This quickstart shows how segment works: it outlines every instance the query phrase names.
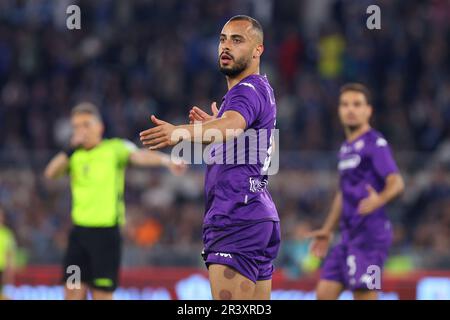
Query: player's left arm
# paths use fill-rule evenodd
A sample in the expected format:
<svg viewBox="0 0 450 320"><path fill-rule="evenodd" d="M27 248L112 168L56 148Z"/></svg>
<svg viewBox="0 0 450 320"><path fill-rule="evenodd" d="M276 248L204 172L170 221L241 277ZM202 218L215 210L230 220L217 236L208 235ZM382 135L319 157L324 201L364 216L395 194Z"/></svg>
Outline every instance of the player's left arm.
<svg viewBox="0 0 450 320"><path fill-rule="evenodd" d="M167 122L161 120L152 115L151 120L156 126L140 133L140 139L144 145L153 150L175 145L183 140L187 141L204 143L208 144L214 142L223 142L240 135L247 128L247 123L244 117L238 111L230 110L223 113L222 117L201 123L175 126Z"/></svg>
<svg viewBox="0 0 450 320"><path fill-rule="evenodd" d="M385 205L401 194L404 190L405 186L403 178L400 174L387 142L383 138L379 138L376 143L372 158L374 169L378 175L384 179L384 188L378 192L373 186L369 185L366 186L368 192L368 196L360 202L358 210L360 214L368 214Z"/></svg>
<svg viewBox="0 0 450 320"><path fill-rule="evenodd" d="M368 196L360 202L358 210L360 214L368 214L381 207L385 205L402 193L404 189L404 183L403 179L400 174L394 173L387 176L385 180L385 186L383 190L378 193L370 184L366 186L368 192Z"/></svg>
<svg viewBox="0 0 450 320"><path fill-rule="evenodd" d="M401 194L404 190L405 186L404 181L402 177L399 173L393 173L389 175L388 175L385 180L385 186L384 188L379 194L380 199L383 204L386 204Z"/></svg>

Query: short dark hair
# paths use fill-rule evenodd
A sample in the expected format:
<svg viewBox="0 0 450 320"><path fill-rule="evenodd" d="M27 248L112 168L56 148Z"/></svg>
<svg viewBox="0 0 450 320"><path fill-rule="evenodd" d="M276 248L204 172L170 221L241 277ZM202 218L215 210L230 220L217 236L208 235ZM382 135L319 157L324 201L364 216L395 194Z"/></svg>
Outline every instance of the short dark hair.
<svg viewBox="0 0 450 320"><path fill-rule="evenodd" d="M261 40L262 42L264 38L264 34L262 26L259 21L249 16L245 15L235 15L228 20L228 22L235 21L247 21L251 23L253 28L261 35Z"/></svg>
<svg viewBox="0 0 450 320"><path fill-rule="evenodd" d="M99 110L98 109L93 103L89 102L83 102L78 104L73 108L71 112L71 116L73 116L77 114L89 114L95 116L98 120L102 121L101 115Z"/></svg>
<svg viewBox="0 0 450 320"><path fill-rule="evenodd" d="M348 83L341 86L340 91L341 96L344 93L349 91L353 91L361 93L364 95L367 102L370 106L372 103L372 99L370 91L366 86L360 83Z"/></svg>

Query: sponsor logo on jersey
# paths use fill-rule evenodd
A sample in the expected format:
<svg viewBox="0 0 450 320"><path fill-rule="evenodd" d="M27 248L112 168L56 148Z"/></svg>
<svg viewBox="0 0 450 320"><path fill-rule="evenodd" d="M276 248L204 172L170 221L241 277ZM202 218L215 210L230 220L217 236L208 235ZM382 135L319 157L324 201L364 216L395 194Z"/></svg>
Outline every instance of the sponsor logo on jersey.
<svg viewBox="0 0 450 320"><path fill-rule="evenodd" d="M361 161L361 157L359 155L355 154L353 155L351 155L346 158L339 161L338 168L341 171L355 168L359 165Z"/></svg>

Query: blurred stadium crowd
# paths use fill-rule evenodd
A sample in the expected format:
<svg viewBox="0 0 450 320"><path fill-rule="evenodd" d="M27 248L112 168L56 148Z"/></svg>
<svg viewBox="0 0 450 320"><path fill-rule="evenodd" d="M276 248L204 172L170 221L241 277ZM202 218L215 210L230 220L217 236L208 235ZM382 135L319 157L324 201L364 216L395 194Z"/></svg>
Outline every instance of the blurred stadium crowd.
<svg viewBox="0 0 450 320"><path fill-rule="evenodd" d="M339 86L348 81L363 81L373 90L375 111L374 126L383 133L391 144L407 183L406 193L389 210L395 226L395 242L387 268L401 272L415 268L450 269L450 29L450 3L445 0L423 1L376 1L316 0L154 1L66 1L23 1L1 0L0 8L0 203L7 213L9 224L16 233L23 263L60 263L70 223L70 195L67 178L56 182L44 182L42 171L46 161L67 143L70 107L82 100L91 100L100 107L107 127L106 136L127 138L137 143L139 131L149 126L149 115L154 113L175 123L186 122L188 111L193 104L208 109L211 101L219 101L226 90L226 83L217 69L217 44L221 25L234 14L247 13L259 19L265 28L266 51L261 62L275 90L278 106L278 126L280 130L281 171L270 179L270 187L282 220L283 245L278 264L294 277L315 269L317 264L307 253L308 241L303 238L305 232L320 224L326 213L337 183L336 152L344 136L335 113ZM194 166L182 179L171 177L166 171L133 169L128 171L126 196L128 222L124 230L125 244L124 265L201 265L201 226L203 215L203 178L201 166ZM82 30L69 31L66 27L66 7L74 2L82 8ZM366 7L374 2L381 7L382 30L366 29Z"/></svg>

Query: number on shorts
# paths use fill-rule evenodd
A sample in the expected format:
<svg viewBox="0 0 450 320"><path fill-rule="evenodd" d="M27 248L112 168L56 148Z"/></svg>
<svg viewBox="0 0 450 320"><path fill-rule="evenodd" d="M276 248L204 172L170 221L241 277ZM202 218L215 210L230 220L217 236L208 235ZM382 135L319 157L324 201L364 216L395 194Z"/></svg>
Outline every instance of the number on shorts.
<svg viewBox="0 0 450 320"><path fill-rule="evenodd" d="M355 255L350 255L348 256L347 257L347 265L349 269L348 273L350 277L351 276L354 276L356 272L357 267L356 266L356 259Z"/></svg>

